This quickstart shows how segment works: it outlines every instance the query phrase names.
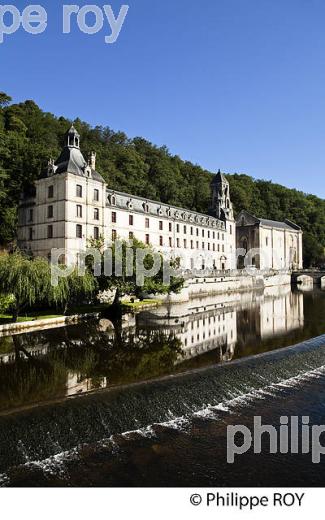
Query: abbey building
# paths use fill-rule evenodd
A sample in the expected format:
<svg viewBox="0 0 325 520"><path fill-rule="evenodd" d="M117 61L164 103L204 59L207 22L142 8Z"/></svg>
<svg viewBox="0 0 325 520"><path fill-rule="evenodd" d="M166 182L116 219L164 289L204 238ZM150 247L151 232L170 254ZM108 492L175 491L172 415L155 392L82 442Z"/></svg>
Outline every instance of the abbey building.
<svg viewBox="0 0 325 520"><path fill-rule="evenodd" d="M96 170L96 155L92 153L87 162L80 151L80 137L73 125L66 135L65 145L60 156L55 162L50 161L46 172L35 184L34 189L22 196L19 211L18 244L21 249L29 251L35 256L50 257L52 249L65 249L71 258L76 258L79 252L87 247L89 239L103 237L107 244L119 238L129 240L135 238L167 255L182 258L184 268L211 268L219 270L231 269L236 246L236 228L227 179L220 173L216 175L212 184L212 202L209 214L202 214L110 189L102 177Z"/></svg>
<svg viewBox="0 0 325 520"><path fill-rule="evenodd" d="M244 264L236 255L236 249L247 250L260 248L251 258L250 263L260 269L293 269L302 267L302 233L299 227L288 221L282 223L258 219L243 211L235 221L228 180L219 172L214 178L211 185L212 197L208 214L203 214L113 190L96 170L96 154L92 152L86 162L80 149L80 137L73 125L66 134L64 147L57 161L50 161L46 171L29 192L23 194L19 205L18 246L36 256L51 257L52 249L61 249L66 251L65 263L75 262L80 252L86 249L90 240L103 237L107 246L118 239L131 240L135 238L161 252L167 257L180 257L183 269L211 269L221 271L243 268Z"/></svg>

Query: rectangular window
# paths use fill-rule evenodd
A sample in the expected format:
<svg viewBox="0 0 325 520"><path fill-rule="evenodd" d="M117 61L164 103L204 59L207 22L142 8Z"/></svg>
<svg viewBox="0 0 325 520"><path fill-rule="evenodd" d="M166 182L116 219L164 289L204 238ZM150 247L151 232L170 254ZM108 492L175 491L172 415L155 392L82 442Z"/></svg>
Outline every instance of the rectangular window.
<svg viewBox="0 0 325 520"><path fill-rule="evenodd" d="M196 248L199 249L199 243L197 240L196 244Z"/></svg>
<svg viewBox="0 0 325 520"><path fill-rule="evenodd" d="M268 246L268 237L266 237L266 246Z"/></svg>
<svg viewBox="0 0 325 520"><path fill-rule="evenodd" d="M94 227L94 239L97 240L99 239L99 229L98 227Z"/></svg>
<svg viewBox="0 0 325 520"><path fill-rule="evenodd" d="M151 235L147 234L145 236L145 241L146 245L149 245L150 243L150 236Z"/></svg>
<svg viewBox="0 0 325 520"><path fill-rule="evenodd" d="M99 191L98 189L94 189L94 201L98 202L99 200Z"/></svg>
<svg viewBox="0 0 325 520"><path fill-rule="evenodd" d="M163 238L161 235L159 238L159 242L160 246L163 246Z"/></svg>
<svg viewBox="0 0 325 520"><path fill-rule="evenodd" d="M226 246L222 245L222 252L225 252L225 247Z"/></svg>
<svg viewBox="0 0 325 520"><path fill-rule="evenodd" d="M199 236L199 230L197 227L196 232L196 236Z"/></svg>
<svg viewBox="0 0 325 520"><path fill-rule="evenodd" d="M206 243L202 242L202 249L205 249L205 244Z"/></svg>
<svg viewBox="0 0 325 520"><path fill-rule="evenodd" d="M230 235L232 235L232 225L230 225Z"/></svg>
<svg viewBox="0 0 325 520"><path fill-rule="evenodd" d="M129 225L132 226L134 225L134 219L133 215L129 215Z"/></svg>
<svg viewBox="0 0 325 520"><path fill-rule="evenodd" d="M169 232L172 232L172 223L169 223Z"/></svg>
<svg viewBox="0 0 325 520"><path fill-rule="evenodd" d="M193 227L191 227L190 230L190 234L193 235Z"/></svg>
<svg viewBox="0 0 325 520"><path fill-rule="evenodd" d="M53 206L48 206L47 211L47 217L49 218L53 218Z"/></svg>
<svg viewBox="0 0 325 520"><path fill-rule="evenodd" d="M53 226L51 225L49 225L47 229L47 237L48 239L52 239L53 237Z"/></svg>
<svg viewBox="0 0 325 520"><path fill-rule="evenodd" d="M134 238L134 233L133 232L129 232L129 240L133 240Z"/></svg>
<svg viewBox="0 0 325 520"><path fill-rule="evenodd" d="M150 226L150 222L149 218L146 218L145 221L145 228L147 228L147 230Z"/></svg>
<svg viewBox="0 0 325 520"><path fill-rule="evenodd" d="M162 231L163 231L163 221L159 221L159 230Z"/></svg>
<svg viewBox="0 0 325 520"><path fill-rule="evenodd" d="M172 239L173 238L169 237L169 247L172 248Z"/></svg>
<svg viewBox="0 0 325 520"><path fill-rule="evenodd" d="M83 197L82 196L82 186L80 185L76 185L76 196L79 198Z"/></svg>
<svg viewBox="0 0 325 520"><path fill-rule="evenodd" d="M33 209L30 209L29 212L29 222L33 222Z"/></svg>
<svg viewBox="0 0 325 520"><path fill-rule="evenodd" d="M98 208L94 208L94 220L99 220L99 210Z"/></svg>
<svg viewBox="0 0 325 520"><path fill-rule="evenodd" d="M188 240L184 239L184 247L186 250L187 246L187 241Z"/></svg>
<svg viewBox="0 0 325 520"><path fill-rule="evenodd" d="M112 230L112 240L113 242L116 241L117 237L117 233L116 230Z"/></svg>
<svg viewBox="0 0 325 520"><path fill-rule="evenodd" d="M178 223L176 226L176 230L178 234L180 231L180 227Z"/></svg>
<svg viewBox="0 0 325 520"><path fill-rule="evenodd" d="M181 247L180 246L180 241L178 237L177 239L177 248Z"/></svg>
<svg viewBox="0 0 325 520"><path fill-rule="evenodd" d="M217 247L217 251L220 252L220 244L218 244Z"/></svg>
<svg viewBox="0 0 325 520"><path fill-rule="evenodd" d="M78 224L76 226L76 237L78 238L82 238L82 225Z"/></svg>
<svg viewBox="0 0 325 520"><path fill-rule="evenodd" d="M206 236L205 235L205 232L203 228L202 230L202 237Z"/></svg>
<svg viewBox="0 0 325 520"><path fill-rule="evenodd" d="M187 226L184 225L184 234L187 234Z"/></svg>
<svg viewBox="0 0 325 520"><path fill-rule="evenodd" d="M210 231L208 231L208 240L210 237Z"/></svg>
<svg viewBox="0 0 325 520"><path fill-rule="evenodd" d="M29 240L32 241L33 239L33 228L29 228Z"/></svg>
<svg viewBox="0 0 325 520"><path fill-rule="evenodd" d="M117 221L117 216L116 212L112 212L112 223L116 223Z"/></svg>
<svg viewBox="0 0 325 520"><path fill-rule="evenodd" d="M194 244L192 239L191 242L191 249L194 249Z"/></svg>
<svg viewBox="0 0 325 520"><path fill-rule="evenodd" d="M208 249L210 252L210 243L208 243Z"/></svg>
<svg viewBox="0 0 325 520"><path fill-rule="evenodd" d="M77 218L82 218L82 207L81 205L77 205L76 208Z"/></svg>
<svg viewBox="0 0 325 520"><path fill-rule="evenodd" d="M213 244L213 250L215 253L215 244Z"/></svg>
<svg viewBox="0 0 325 520"><path fill-rule="evenodd" d="M48 187L48 198L53 198L54 194L54 186L52 185Z"/></svg>
<svg viewBox="0 0 325 520"><path fill-rule="evenodd" d="M213 239L215 239L215 232L213 232Z"/></svg>

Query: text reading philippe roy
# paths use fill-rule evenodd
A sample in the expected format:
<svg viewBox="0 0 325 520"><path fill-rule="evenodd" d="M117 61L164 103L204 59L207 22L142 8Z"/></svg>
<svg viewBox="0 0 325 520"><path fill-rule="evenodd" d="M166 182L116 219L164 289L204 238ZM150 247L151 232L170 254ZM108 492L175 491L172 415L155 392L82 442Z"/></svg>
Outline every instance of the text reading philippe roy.
<svg viewBox="0 0 325 520"><path fill-rule="evenodd" d="M129 9L129 5L121 5L120 9L115 9L110 5L85 5L81 7L78 5L62 5L62 22L60 30L63 34L70 34L77 31L92 36L103 31L103 41L107 44L111 44L116 42L119 36L127 15ZM42 34L47 30L49 22L48 11L41 5L29 5L20 11L16 5L7 5L0 4L0 44L2 44L10 37L20 31L36 36Z"/></svg>

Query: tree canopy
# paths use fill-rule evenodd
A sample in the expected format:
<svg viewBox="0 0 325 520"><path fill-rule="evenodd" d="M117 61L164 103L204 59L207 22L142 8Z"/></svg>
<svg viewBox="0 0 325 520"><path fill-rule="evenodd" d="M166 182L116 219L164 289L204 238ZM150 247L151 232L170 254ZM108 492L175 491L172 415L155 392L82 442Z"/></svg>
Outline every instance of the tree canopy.
<svg viewBox="0 0 325 520"><path fill-rule="evenodd" d="M92 150L97 151L97 167L110 188L158 200L201 212L206 213L210 204L210 184L213 175L199 166L172 155L166 147L159 147L140 137L129 139L125 133L114 131L108 127L92 127L87 123L77 119L74 123L81 135L82 151L86 153ZM1 91L0 96L0 243L5 244L15 240L16 232L17 207L21 191L37 178L47 163L50 156L57 158L63 144L64 135L71 122L63 117L57 117L40 109L34 101L30 100L17 104L12 104L10 96ZM301 226L305 234L304 256L306 265L315 264L322 261L325 244L325 200L263 180L255 180L247 175L234 174L228 176L235 213L245 209L259 217L280 220L288 218Z"/></svg>

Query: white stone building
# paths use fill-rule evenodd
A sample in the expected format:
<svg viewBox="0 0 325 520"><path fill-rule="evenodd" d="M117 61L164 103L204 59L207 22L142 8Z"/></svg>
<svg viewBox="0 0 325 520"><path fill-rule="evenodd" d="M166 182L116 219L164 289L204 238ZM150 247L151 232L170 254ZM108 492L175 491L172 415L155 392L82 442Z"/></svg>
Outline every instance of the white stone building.
<svg viewBox="0 0 325 520"><path fill-rule="evenodd" d="M258 269L266 270L270 269L279 270L295 270L303 268L302 231L300 227L288 220L281 222L258 218L243 209L237 217L236 226L237 248L246 251L248 255L247 259L248 265L254 265ZM244 257L240 256L238 267L244 268Z"/></svg>
<svg viewBox="0 0 325 520"><path fill-rule="evenodd" d="M29 251L35 256L50 257L52 249L65 249L68 257L60 259L67 263L77 258L79 252L86 249L89 239L103 237L107 245L118 238L130 240L135 238L170 256L181 258L183 268L228 270L235 267L236 228L227 180L219 171L212 183L212 204L209 214L203 214L149 200L130 194L123 193L110 189L96 169L96 154L92 153L87 163L80 150L80 137L73 125L66 135L65 146L56 162L50 161L47 171L35 184L34 188L22 196L19 211L18 244L21 249Z"/></svg>

